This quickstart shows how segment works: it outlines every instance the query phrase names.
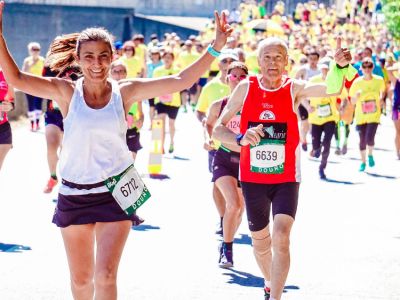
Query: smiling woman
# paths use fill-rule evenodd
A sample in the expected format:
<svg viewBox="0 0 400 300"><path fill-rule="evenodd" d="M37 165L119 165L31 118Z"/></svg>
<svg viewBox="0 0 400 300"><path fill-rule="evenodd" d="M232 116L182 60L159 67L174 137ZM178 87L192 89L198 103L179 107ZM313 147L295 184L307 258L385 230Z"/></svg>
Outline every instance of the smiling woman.
<svg viewBox="0 0 400 300"><path fill-rule="evenodd" d="M52 44L48 58L51 68L61 74L66 68L76 65L82 70L83 76L75 82L68 79L49 77L37 77L19 70L7 48L2 29L4 1L0 1L0 65L8 82L20 90L36 96L57 101L64 119L64 131L63 146L60 157L60 173L62 180L53 221L61 229L70 270L73 299L93 299L94 293L97 299L108 299L112 300L117 298L117 287L116 282L118 266L132 223L135 219L133 212L149 198L150 194L133 167L133 158L126 144L125 136L127 129L125 117L133 104L141 100L174 93L186 89L199 79L205 72L223 47L232 30L227 24L225 15L215 14L216 35L214 44L209 46L209 50L188 67L177 74L151 79L129 79L118 82L108 78L113 55L111 38L106 30L99 28L89 28L82 32L57 37Z"/></svg>

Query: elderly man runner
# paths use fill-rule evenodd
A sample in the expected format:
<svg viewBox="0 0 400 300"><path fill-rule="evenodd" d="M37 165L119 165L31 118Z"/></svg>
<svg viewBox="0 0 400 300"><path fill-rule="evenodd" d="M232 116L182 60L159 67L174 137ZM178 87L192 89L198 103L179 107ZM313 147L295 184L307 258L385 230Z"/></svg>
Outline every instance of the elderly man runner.
<svg viewBox="0 0 400 300"><path fill-rule="evenodd" d="M297 208L300 179L300 146L298 122L296 111L301 101L310 97L325 97L329 95L338 95L343 87L343 80L355 74L356 70L350 65L351 55L349 49L341 49L341 41L338 37L334 62L331 66L326 83L314 84L289 78L283 75L288 61L288 49L285 42L277 38L268 38L260 42L258 49L258 61L262 75L250 77L247 81L242 81L234 91L214 130L213 137L225 143L241 145L240 168L240 179L246 203L248 222L252 237L254 255L265 280L265 299L274 300L281 299L290 264L290 254L289 250L290 234ZM240 109L242 116L239 135L235 135L225 126ZM273 225L272 238L269 229L269 219L272 204Z"/></svg>

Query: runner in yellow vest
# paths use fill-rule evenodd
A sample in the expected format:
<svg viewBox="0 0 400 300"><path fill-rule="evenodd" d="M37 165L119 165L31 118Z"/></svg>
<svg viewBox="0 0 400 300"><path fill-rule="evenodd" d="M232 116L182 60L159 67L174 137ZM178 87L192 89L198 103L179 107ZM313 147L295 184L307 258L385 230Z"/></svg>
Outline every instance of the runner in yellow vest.
<svg viewBox="0 0 400 300"><path fill-rule="evenodd" d="M41 48L39 43L35 42L28 43L28 48L29 56L25 58L23 64L22 71L39 76L42 76L44 65L44 57L40 56L40 52ZM42 100L44 99L27 94L26 95L28 103L28 116L30 120L31 126L31 131L36 131L40 129L40 119L42 112Z"/></svg>
<svg viewBox="0 0 400 300"><path fill-rule="evenodd" d="M362 162L360 166L359 171L363 172L366 168L366 151L368 147L368 164L370 168L376 165L373 156L373 151L375 143L375 135L380 121L381 109L383 102L383 95L385 91L385 84L382 77L372 74L374 64L371 58L367 57L362 60L361 68L364 75L356 79L351 86L349 94L352 98L352 103L356 105L355 110L355 117L360 139L359 146Z"/></svg>
<svg viewBox="0 0 400 300"><path fill-rule="evenodd" d="M157 117L162 119L164 123L164 135L165 131L166 118L168 115L168 119L170 138L169 153L174 152L175 123L181 103L180 92L175 93L162 95L155 98L155 102ZM169 51L165 51L162 56L162 58L164 65L156 68L153 73L153 78L168 76L179 73L179 69L173 66L174 58L174 54Z"/></svg>
<svg viewBox="0 0 400 300"><path fill-rule="evenodd" d="M127 69L127 74L126 78L132 78L143 77L144 71L143 64L142 64L140 59L136 56L135 55L136 52L134 43L132 41L128 41L124 43L123 48L123 56L118 59L123 62L126 65Z"/></svg>
<svg viewBox="0 0 400 300"><path fill-rule="evenodd" d="M339 120L339 114L336 101L336 96L329 96L331 97L310 98L310 104L311 110L309 114L309 121L311 125L312 147L311 156L317 158L322 154L321 162L319 168L319 175L321 179L326 179L325 171L330 151L330 144L335 132L336 124ZM330 60L325 60L319 64L319 69L321 70L321 74L310 78L309 82L316 83L321 83L325 82L329 67Z"/></svg>

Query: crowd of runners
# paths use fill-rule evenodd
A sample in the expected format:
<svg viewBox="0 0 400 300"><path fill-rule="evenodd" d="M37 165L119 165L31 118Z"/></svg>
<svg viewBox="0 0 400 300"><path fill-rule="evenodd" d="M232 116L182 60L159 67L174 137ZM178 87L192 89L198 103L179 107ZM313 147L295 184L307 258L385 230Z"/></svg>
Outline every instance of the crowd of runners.
<svg viewBox="0 0 400 300"><path fill-rule="evenodd" d="M12 132L6 113L14 108L14 86L25 93L28 104L29 129L34 132L41 129L42 99L47 102L44 118L49 174L43 193L50 193L59 182L60 192L53 222L61 227L71 271L72 289L75 299L83 299L95 291L112 299L116 296L116 282L110 282L106 269L116 273L120 256L132 222L137 225L143 221L135 214L127 215L114 199L123 197L106 188L104 181L122 173L121 180L128 175L138 152L142 149L140 134L145 120L161 119L168 137L164 152L175 153L175 121L180 114L192 112L204 129L204 137L204 148L209 154L208 166L213 187L212 196L221 220L216 233L223 237L218 251L218 264L223 268L233 267L233 240L246 210L256 260L265 280L265 299L280 299L289 268L289 237L296 213L300 179L300 152L305 151L311 158L321 158L318 173L324 180L332 142L337 155L346 155L349 138L358 139L361 162L358 172L379 164L374 158L375 137L382 117L392 118L395 129L395 159L400 159L400 49L385 27L379 1L344 1L342 8L327 7L314 1L298 4L292 15L288 13L283 2L278 2L270 15L265 12L265 1L244 1L237 9L217 15L197 36L192 35L185 39L170 31L159 37L154 33L146 45L144 35L136 34L128 41L116 41L103 29L90 28L80 33L56 37L45 55L38 42L28 43L28 55L19 71L8 51L0 28L0 169L7 152L12 148ZM93 242L93 231L100 250L113 246L113 256L106 251L95 260L82 263L82 255L94 255L89 250ZM114 232L113 239L106 239L109 230ZM274 220L269 227L271 212ZM88 242L79 244L83 237Z"/></svg>

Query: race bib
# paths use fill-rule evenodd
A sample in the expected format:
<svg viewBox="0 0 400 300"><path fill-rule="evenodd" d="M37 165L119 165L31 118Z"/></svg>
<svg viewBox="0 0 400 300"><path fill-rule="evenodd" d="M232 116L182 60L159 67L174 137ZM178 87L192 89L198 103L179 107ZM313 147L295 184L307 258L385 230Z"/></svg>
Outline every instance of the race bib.
<svg viewBox="0 0 400 300"><path fill-rule="evenodd" d="M362 111L364 114L368 114L375 113L377 110L376 101L374 100L367 100L362 102Z"/></svg>
<svg viewBox="0 0 400 300"><path fill-rule="evenodd" d="M236 115L228 122L227 127L227 128L231 130L233 133L238 134L240 133L240 121L241 117L240 115Z"/></svg>
<svg viewBox="0 0 400 300"><path fill-rule="evenodd" d="M105 185L112 194L114 198L127 215L131 215L150 198L151 194L141 179L138 173L135 168L131 165L123 172L119 175L110 177L105 181Z"/></svg>
<svg viewBox="0 0 400 300"><path fill-rule="evenodd" d="M159 100L163 103L168 103L172 102L173 98L173 95L171 94L166 94L168 95L163 95L159 97Z"/></svg>
<svg viewBox="0 0 400 300"><path fill-rule="evenodd" d="M250 167L252 172L262 173L267 174L279 174L283 173L284 169L285 153L285 144L271 140L262 140L259 145L250 147Z"/></svg>
<svg viewBox="0 0 400 300"><path fill-rule="evenodd" d="M263 128L264 136L258 145L254 146L250 146L250 170L253 172L267 174L281 174L284 172L285 158L285 147L287 135L287 123L264 123ZM249 128L260 123L255 123L249 122Z"/></svg>
<svg viewBox="0 0 400 300"><path fill-rule="evenodd" d="M322 105L318 105L317 107L317 111L318 117L328 117L332 115L331 107L330 104L324 104Z"/></svg>

